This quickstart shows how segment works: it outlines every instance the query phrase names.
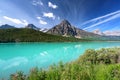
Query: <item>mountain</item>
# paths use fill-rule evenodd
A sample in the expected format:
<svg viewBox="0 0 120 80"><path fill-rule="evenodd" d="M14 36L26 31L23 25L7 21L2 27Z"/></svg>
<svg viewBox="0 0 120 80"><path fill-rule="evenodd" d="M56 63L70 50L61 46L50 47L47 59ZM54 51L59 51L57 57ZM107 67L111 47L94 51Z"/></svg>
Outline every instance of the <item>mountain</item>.
<svg viewBox="0 0 120 80"><path fill-rule="evenodd" d="M75 27L70 24L67 20L63 20L61 23L55 26L51 29L47 31L48 34L61 35L66 37L70 37L81 38L95 38L100 36L100 35L89 32L83 30Z"/></svg>
<svg viewBox="0 0 120 80"><path fill-rule="evenodd" d="M93 31L94 34L103 35L105 34L98 29L96 29Z"/></svg>
<svg viewBox="0 0 120 80"><path fill-rule="evenodd" d="M103 33L107 36L120 36L120 31L106 31L104 32Z"/></svg>
<svg viewBox="0 0 120 80"><path fill-rule="evenodd" d="M1 25L0 28L1 29L7 29L14 28L16 27L6 24L5 25Z"/></svg>
<svg viewBox="0 0 120 80"><path fill-rule="evenodd" d="M119 38L120 34L120 33L119 29L118 31L106 31L102 32L98 29L96 29L92 31L95 35L96 34L103 36L108 36L106 37L110 36L112 37L115 36L115 37L118 36Z"/></svg>
<svg viewBox="0 0 120 80"><path fill-rule="evenodd" d="M65 42L80 41L86 41L83 39L72 38L70 37L66 37L54 35L43 33L43 32L32 29L26 28L14 28L12 29L0 29L0 42Z"/></svg>
<svg viewBox="0 0 120 80"><path fill-rule="evenodd" d="M49 30L45 28L39 28L32 24L28 24L28 25L24 27L27 28L37 30L45 33L46 32Z"/></svg>
<svg viewBox="0 0 120 80"><path fill-rule="evenodd" d="M24 27L26 28L37 30L41 30L39 28L32 24L28 24L28 25Z"/></svg>

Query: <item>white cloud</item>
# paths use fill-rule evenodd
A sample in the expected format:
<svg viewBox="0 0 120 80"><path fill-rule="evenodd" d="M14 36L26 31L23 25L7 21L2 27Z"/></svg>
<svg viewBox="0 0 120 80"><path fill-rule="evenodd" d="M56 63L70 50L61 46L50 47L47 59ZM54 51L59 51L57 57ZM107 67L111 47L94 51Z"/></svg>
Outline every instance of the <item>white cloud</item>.
<svg viewBox="0 0 120 80"><path fill-rule="evenodd" d="M52 13L51 12L47 13L44 12L43 15L43 17L47 17L50 18L55 19L55 15Z"/></svg>
<svg viewBox="0 0 120 80"><path fill-rule="evenodd" d="M118 10L118 11L110 13L106 15L95 18L87 21L82 24L83 25L87 24L91 22L97 21L104 18L114 15L120 13L120 10Z"/></svg>
<svg viewBox="0 0 120 80"><path fill-rule="evenodd" d="M38 16L37 19L42 19L42 18Z"/></svg>
<svg viewBox="0 0 120 80"><path fill-rule="evenodd" d="M18 24L27 25L29 23L25 20L21 20L13 18L7 16L3 16L3 18L12 22Z"/></svg>
<svg viewBox="0 0 120 80"><path fill-rule="evenodd" d="M41 23L39 24L45 25L48 23L42 20L38 21Z"/></svg>
<svg viewBox="0 0 120 80"><path fill-rule="evenodd" d="M47 22L41 19L43 18L39 16L37 17L36 17L39 21L40 24L45 25L47 24Z"/></svg>
<svg viewBox="0 0 120 80"><path fill-rule="evenodd" d="M48 6L54 9L56 9L58 6L50 2L48 2Z"/></svg>
<svg viewBox="0 0 120 80"><path fill-rule="evenodd" d="M43 6L44 5L42 1L40 0L33 0L32 3L32 5L36 6L40 5Z"/></svg>
<svg viewBox="0 0 120 80"><path fill-rule="evenodd" d="M89 23L93 21L99 21L97 23L93 24L92 25L85 28L84 29L84 30L95 27L99 25L107 22L117 18L120 18L120 11L115 12L117 13L113 12L116 14L114 14L111 13L109 14L104 16L105 17L101 17L94 19L91 20L86 22L86 23L89 22ZM103 19L105 20L101 20L101 19L106 17L106 16L109 18ZM110 14L112 14L113 15L110 15ZM110 17L107 16L109 15L109 16Z"/></svg>
<svg viewBox="0 0 120 80"><path fill-rule="evenodd" d="M21 21L18 19L11 18L6 16L3 16L4 19L11 21L17 24L21 24Z"/></svg>
<svg viewBox="0 0 120 80"><path fill-rule="evenodd" d="M24 19L22 24L24 25L28 25L28 22L25 20Z"/></svg>

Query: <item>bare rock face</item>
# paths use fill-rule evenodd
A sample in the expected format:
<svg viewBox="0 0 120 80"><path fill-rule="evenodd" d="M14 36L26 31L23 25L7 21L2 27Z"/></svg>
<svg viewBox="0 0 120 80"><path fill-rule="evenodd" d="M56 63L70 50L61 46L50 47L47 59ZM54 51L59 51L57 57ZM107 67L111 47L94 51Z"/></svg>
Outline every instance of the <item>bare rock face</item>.
<svg viewBox="0 0 120 80"><path fill-rule="evenodd" d="M100 36L98 35L93 33L87 32L81 29L79 29L71 25L67 20L63 20L62 22L51 29L47 31L47 33L56 35L60 35L68 37L83 38L92 37Z"/></svg>
<svg viewBox="0 0 120 80"><path fill-rule="evenodd" d="M59 25L57 25L51 29L50 30L49 29L47 33L58 35L69 36L75 36L76 34L75 28L71 26L71 25L67 20L63 20Z"/></svg>

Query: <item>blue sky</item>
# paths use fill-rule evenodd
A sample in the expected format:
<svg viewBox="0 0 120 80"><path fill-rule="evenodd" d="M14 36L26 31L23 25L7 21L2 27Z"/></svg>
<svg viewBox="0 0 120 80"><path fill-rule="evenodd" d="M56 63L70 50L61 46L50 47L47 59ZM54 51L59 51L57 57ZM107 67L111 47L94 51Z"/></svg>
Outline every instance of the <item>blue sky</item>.
<svg viewBox="0 0 120 80"><path fill-rule="evenodd" d="M35 25L40 28L50 28L57 24L61 22L61 20L66 19L73 25L81 29L87 30L88 31L92 31L96 29L98 29L102 31L120 31L120 0L0 0L0 25L5 24L9 24L18 27L23 27L28 24L31 23Z"/></svg>

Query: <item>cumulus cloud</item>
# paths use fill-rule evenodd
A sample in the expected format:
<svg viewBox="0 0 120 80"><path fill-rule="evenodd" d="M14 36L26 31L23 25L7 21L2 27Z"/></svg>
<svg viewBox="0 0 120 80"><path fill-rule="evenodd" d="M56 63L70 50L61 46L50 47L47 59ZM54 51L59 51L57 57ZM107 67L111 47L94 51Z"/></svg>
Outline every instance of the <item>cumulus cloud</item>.
<svg viewBox="0 0 120 80"><path fill-rule="evenodd" d="M47 22L41 19L43 18L39 16L37 17L36 17L39 21L40 24L45 25L47 24Z"/></svg>
<svg viewBox="0 0 120 80"><path fill-rule="evenodd" d="M48 2L48 6L54 9L56 9L58 6L50 2Z"/></svg>
<svg viewBox="0 0 120 80"><path fill-rule="evenodd" d="M54 14L50 12L48 13L44 12L43 15L43 17L47 17L50 18L55 19L55 15Z"/></svg>
<svg viewBox="0 0 120 80"><path fill-rule="evenodd" d="M45 25L48 23L42 20L38 21L41 23L39 24Z"/></svg>
<svg viewBox="0 0 120 80"><path fill-rule="evenodd" d="M84 25L90 23L94 22L96 23L92 24L89 26L83 29L85 30L95 27L102 24L110 21L117 18L120 18L120 11L116 11L116 12L111 13L97 18L90 20L82 24Z"/></svg>
<svg viewBox="0 0 120 80"><path fill-rule="evenodd" d="M24 25L28 25L28 24L27 20L23 20L22 24Z"/></svg>
<svg viewBox="0 0 120 80"><path fill-rule="evenodd" d="M40 0L33 0L32 3L32 5L36 6L40 5L43 6L44 5L42 1Z"/></svg>
<svg viewBox="0 0 120 80"><path fill-rule="evenodd" d="M7 16L3 16L3 18L12 22L16 24L28 25L27 24L29 23L25 20L21 20L13 18Z"/></svg>

